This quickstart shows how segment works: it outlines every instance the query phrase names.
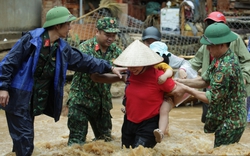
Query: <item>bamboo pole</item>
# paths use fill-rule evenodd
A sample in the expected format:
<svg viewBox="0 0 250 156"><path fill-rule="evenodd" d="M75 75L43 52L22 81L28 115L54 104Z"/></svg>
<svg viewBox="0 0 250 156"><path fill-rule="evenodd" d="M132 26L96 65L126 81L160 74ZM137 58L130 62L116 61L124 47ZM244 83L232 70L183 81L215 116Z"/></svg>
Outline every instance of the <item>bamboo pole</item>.
<svg viewBox="0 0 250 156"><path fill-rule="evenodd" d="M92 14L93 13L101 9L105 8L109 9L112 15L113 16L118 18L119 16L122 12L122 11L119 5L113 0L101 0L101 1L98 8L95 9L91 11L76 19L75 21L77 21Z"/></svg>

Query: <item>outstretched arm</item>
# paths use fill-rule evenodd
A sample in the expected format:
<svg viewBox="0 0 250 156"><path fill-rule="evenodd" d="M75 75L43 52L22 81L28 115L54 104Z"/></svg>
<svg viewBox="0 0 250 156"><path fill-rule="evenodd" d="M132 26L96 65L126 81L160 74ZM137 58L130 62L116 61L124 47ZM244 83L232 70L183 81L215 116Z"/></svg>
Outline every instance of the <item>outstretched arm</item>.
<svg viewBox="0 0 250 156"><path fill-rule="evenodd" d="M206 81L203 80L202 77L198 77L194 79L180 79L178 78L174 80L178 82L186 85L193 88L205 88L209 86L208 82L207 84Z"/></svg>
<svg viewBox="0 0 250 156"><path fill-rule="evenodd" d="M68 48L64 54L64 55L68 55L67 58L68 65L68 69L71 70L79 72L88 73L92 74L93 73L98 73L102 74L105 73L109 73L111 72L117 75L121 78L122 78L121 74L120 73L127 70L127 68L117 67L112 67L109 62L103 59L99 59L85 53L80 52L78 49L72 48L69 45Z"/></svg>
<svg viewBox="0 0 250 156"><path fill-rule="evenodd" d="M125 82L126 80L127 75L125 74L120 75L123 77L121 78L114 74L103 74L93 73L95 74L91 74L91 78L94 82L103 83L112 83L121 81Z"/></svg>
<svg viewBox="0 0 250 156"><path fill-rule="evenodd" d="M127 71L127 68L121 67L111 67L111 69L112 73L116 74L121 80L122 78L122 77L121 73ZM125 82L125 81L124 80L124 82Z"/></svg>
<svg viewBox="0 0 250 156"><path fill-rule="evenodd" d="M176 82L176 85L180 87L182 89L187 93L191 94L192 95L196 98L205 103L209 104L209 101L207 97L206 96L206 92L200 91L193 88L187 86L178 82Z"/></svg>

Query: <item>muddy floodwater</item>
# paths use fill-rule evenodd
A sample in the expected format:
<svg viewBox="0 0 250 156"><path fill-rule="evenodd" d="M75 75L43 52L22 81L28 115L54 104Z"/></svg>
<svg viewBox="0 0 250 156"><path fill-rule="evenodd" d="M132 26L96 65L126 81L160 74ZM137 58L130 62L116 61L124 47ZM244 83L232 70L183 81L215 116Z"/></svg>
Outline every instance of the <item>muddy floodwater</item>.
<svg viewBox="0 0 250 156"><path fill-rule="evenodd" d="M122 106L120 97L116 99L113 99L113 108L112 112L113 120L112 119L113 125L112 135L114 140L108 143L101 141L91 142L94 136L91 128L89 128L89 132L87 138L88 143L82 146L76 145L69 147L67 145L67 141L69 132L67 126L67 116L61 116L60 121L55 123L53 119L43 115L36 117L35 122L35 148L33 154L35 156L92 156L96 155L113 156L153 156L176 155L250 155L250 127L249 123L239 143L226 146L222 146L217 148L213 148L214 134L206 134L203 130L203 125L200 121L202 110L202 106L198 104L193 106L182 105L173 109L170 113L170 125L169 129L170 135L164 137L162 143L158 144L152 149L140 147L133 149L121 149L121 127L123 119L123 113L119 110ZM0 155L9 156L15 155L11 152L12 148L12 142L8 132L4 111L0 109Z"/></svg>

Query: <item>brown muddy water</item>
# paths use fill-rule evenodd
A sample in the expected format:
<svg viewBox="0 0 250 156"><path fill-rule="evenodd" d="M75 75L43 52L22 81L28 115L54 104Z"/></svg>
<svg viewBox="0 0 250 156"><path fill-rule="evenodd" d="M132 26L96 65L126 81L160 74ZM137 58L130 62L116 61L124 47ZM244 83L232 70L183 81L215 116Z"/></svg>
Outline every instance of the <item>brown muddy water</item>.
<svg viewBox="0 0 250 156"><path fill-rule="evenodd" d="M107 143L108 142L99 141L93 142L91 141L94 136L91 128L89 128L89 132L87 138L88 143L82 146L76 145L69 147L67 145L67 141L69 132L67 126L67 117L62 115L60 121L55 123L53 119L43 115L36 117L35 122L35 148L32 156L93 156L97 155L110 156L154 156L177 155L250 155L250 125L249 123L239 143L226 146L222 146L217 148L213 148L214 134L207 134L203 132L203 125L200 121L202 110L201 105L188 106L182 105L173 109L170 113L170 119L169 136L165 136L162 143L158 144L152 149L140 147L133 149L121 149L121 127L123 119L123 113L119 110L122 106L120 97L116 99L113 99L113 105L114 107L112 111L113 121L113 128L112 133L114 141ZM15 154L11 152L12 148L12 142L8 132L4 111L0 109L0 155L7 156L14 156Z"/></svg>

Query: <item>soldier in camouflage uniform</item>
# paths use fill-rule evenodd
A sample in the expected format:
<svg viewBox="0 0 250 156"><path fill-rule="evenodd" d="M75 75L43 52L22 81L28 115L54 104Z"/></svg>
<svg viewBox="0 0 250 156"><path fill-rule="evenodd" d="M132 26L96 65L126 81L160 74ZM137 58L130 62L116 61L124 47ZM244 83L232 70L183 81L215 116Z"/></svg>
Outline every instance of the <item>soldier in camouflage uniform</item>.
<svg viewBox="0 0 250 156"><path fill-rule="evenodd" d="M91 74L85 74L78 72L76 72L73 77L73 78L70 90L68 104L69 108L68 119L68 127L70 132L69 136L68 145L77 144L84 144L86 140L86 136L88 131L88 122L90 122L92 128L96 139L103 139L106 141L111 141L111 132L112 126L110 110L112 109L112 105L110 87L111 89L111 83L122 80L116 77L105 79L105 75ZM97 58L101 58L107 60L112 64L112 61L120 55L122 51L114 42L115 41L116 33L120 31L117 27L117 23L116 19L109 17L105 17L98 20L96 27L96 36L82 43L79 47L80 51L84 52Z"/></svg>
<svg viewBox="0 0 250 156"><path fill-rule="evenodd" d="M63 90L66 78L66 73L67 69L88 73L109 73L111 71L121 77L118 69L111 66L108 61L95 58L71 47L64 39L67 35L70 29L70 22L76 19L66 7L54 7L47 12L46 17L46 21L43 26L43 28L38 28L28 32L22 36L0 63L0 107L5 110L9 130L13 143L13 150L17 156L31 156L34 148L34 122L35 116L45 114L51 117L56 121L59 120L62 108L63 98Z"/></svg>
<svg viewBox="0 0 250 156"><path fill-rule="evenodd" d="M238 57L241 68L243 74L244 82L246 86L247 97L248 96L250 96L250 55L240 35L234 32L238 37L236 40L231 42L229 47L237 56ZM189 61L191 65L194 70L199 71L201 68L201 76L208 68L209 64L211 64L213 57L210 56L206 45L202 45L196 53L194 58L190 59ZM219 23L225 23L226 25L226 19L224 15L220 12L216 11L210 13L204 21L207 26L216 22ZM201 120L204 124L205 123L207 111L209 105L205 103L202 103L202 113ZM208 88L204 88L204 90L209 90L209 86Z"/></svg>
<svg viewBox="0 0 250 156"><path fill-rule="evenodd" d="M200 42L205 45L206 45L209 52L214 58L207 71L200 77L196 79L177 79L177 81L187 85L190 87L185 86L184 90L200 100L204 102L209 104L208 112L207 117L204 128L205 133L215 133L214 147L217 147L221 145L226 145L234 143L239 142L240 139L245 129L246 123L246 119L247 115L245 103L246 91L245 89L243 76L238 59L236 55L229 47L231 42L237 39L237 35L230 30L229 27L224 24L220 23L216 23L207 27L203 36ZM207 85L211 85L211 89L205 92L199 91L189 87L199 88L203 88L209 86Z"/></svg>

